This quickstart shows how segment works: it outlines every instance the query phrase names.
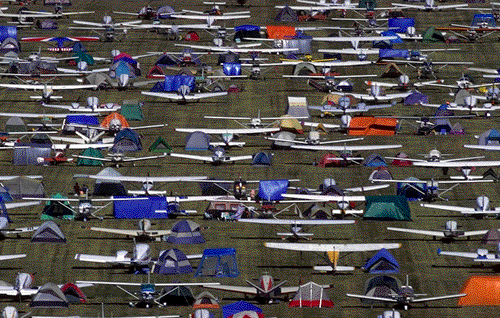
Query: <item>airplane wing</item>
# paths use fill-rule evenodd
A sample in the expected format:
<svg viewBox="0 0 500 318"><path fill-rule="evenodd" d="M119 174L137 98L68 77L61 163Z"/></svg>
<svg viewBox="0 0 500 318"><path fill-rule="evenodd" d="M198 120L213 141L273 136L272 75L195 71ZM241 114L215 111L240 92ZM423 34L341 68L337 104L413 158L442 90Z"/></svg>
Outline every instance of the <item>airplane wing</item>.
<svg viewBox="0 0 500 318"><path fill-rule="evenodd" d="M346 145L342 146L336 146L314 145L292 145L291 148L296 149L310 150L319 151L362 151L379 150L388 149L393 149L402 147L402 145L378 145L356 146L350 146Z"/></svg>
<svg viewBox="0 0 500 318"><path fill-rule="evenodd" d="M303 243L281 243L267 242L263 244L270 248L300 251L323 252L330 252L334 251L343 252L354 252L373 251L377 251L383 248L388 249L393 249L400 248L402 244L396 243L376 243L354 244L325 244Z"/></svg>
<svg viewBox="0 0 500 318"><path fill-rule="evenodd" d="M425 10L426 8L425 6L421 5L401 4L403 3L391 3L392 6L406 8L416 9L421 10Z"/></svg>
<svg viewBox="0 0 500 318"><path fill-rule="evenodd" d="M462 257L466 258L475 259L479 256L478 253L464 252L445 251L443 251L440 249L437 250L438 255L446 255L451 256Z"/></svg>
<svg viewBox="0 0 500 318"><path fill-rule="evenodd" d="M209 178L206 176L181 176L177 177L173 176L169 177L152 177L148 176L146 177L124 176L110 176L88 175L81 175L79 174L74 176L74 178L79 177L86 177L92 179L104 180L109 181L132 182L190 182L188 181L198 182Z"/></svg>
<svg viewBox="0 0 500 318"><path fill-rule="evenodd" d="M251 18L251 16L249 15L229 15L215 16L197 15L177 14L172 14L169 16L173 18L190 19L207 20L207 18L215 20L227 20L240 19L244 19Z"/></svg>
<svg viewBox="0 0 500 318"><path fill-rule="evenodd" d="M202 287L213 289L225 291L240 293L251 295L256 295L258 292L256 288L249 286L241 286L221 285L212 285L214 286L208 285Z"/></svg>
<svg viewBox="0 0 500 318"><path fill-rule="evenodd" d="M16 259L23 258L27 256L26 254L9 254L7 255L0 255L0 261Z"/></svg>
<svg viewBox="0 0 500 318"><path fill-rule="evenodd" d="M356 42L367 41L372 42L370 41L391 40L395 40L399 38L396 36L364 36L366 37L360 36L362 37L313 37L312 39L317 41L336 42Z"/></svg>
<svg viewBox="0 0 500 318"><path fill-rule="evenodd" d="M500 150L500 145L464 145L465 148L475 149L490 150Z"/></svg>
<svg viewBox="0 0 500 318"><path fill-rule="evenodd" d="M329 195L297 194L288 194L286 193L281 195L286 198L287 198L303 200L307 200L321 202L347 201L352 201L352 202L356 201L361 202L365 201L365 196L347 196Z"/></svg>
<svg viewBox="0 0 500 318"><path fill-rule="evenodd" d="M209 162L213 162L213 157L209 156L202 156L185 154L175 153L170 153L169 155L173 157L183 158L196 160Z"/></svg>
<svg viewBox="0 0 500 318"><path fill-rule="evenodd" d="M244 155L242 156L230 156L224 157L223 162L231 162L235 161L250 160L254 157L250 155Z"/></svg>
<svg viewBox="0 0 500 318"><path fill-rule="evenodd" d="M461 236L467 237L470 236L482 235L486 234L489 230L481 230L477 231L465 231Z"/></svg>
<svg viewBox="0 0 500 318"><path fill-rule="evenodd" d="M451 168L472 167L493 167L500 166L500 161L453 161L439 162L424 161L420 162L414 162L413 165L416 166L436 168Z"/></svg>
<svg viewBox="0 0 500 318"><path fill-rule="evenodd" d="M129 157L123 158L122 162L131 162L149 160L163 158L167 156L167 154L162 154L164 155L147 156L141 157Z"/></svg>
<svg viewBox="0 0 500 318"><path fill-rule="evenodd" d="M73 114L75 113L69 114L62 114L64 113L56 114L46 114L26 113L8 113L0 112L0 117L11 117L32 118L38 118L42 119L47 118L65 118L69 115L83 115L88 116L88 114Z"/></svg>
<svg viewBox="0 0 500 318"><path fill-rule="evenodd" d="M379 49L375 48L376 49L350 49L347 48L343 49L319 49L318 52L321 53L325 53L344 54L351 54L355 55L364 54L379 54Z"/></svg>
<svg viewBox="0 0 500 318"><path fill-rule="evenodd" d="M145 233L146 234L153 237L156 236L168 235L172 233L170 230L150 230L146 231L138 230L113 229L112 228L90 227L85 228L87 229L100 232L116 234L131 236L139 236Z"/></svg>
<svg viewBox="0 0 500 318"><path fill-rule="evenodd" d="M281 225L340 225L353 224L357 222L354 220L318 220L288 219L238 219L237 222L248 223L262 224Z"/></svg>
<svg viewBox="0 0 500 318"><path fill-rule="evenodd" d="M18 295L18 291L13 287L15 286L3 286L1 287L0 288L0 295L12 296L16 296Z"/></svg>
<svg viewBox="0 0 500 318"><path fill-rule="evenodd" d="M369 300L386 302L390 302L397 303L397 300L392 298L379 297L362 295L354 294L346 294L346 296L356 298Z"/></svg>
<svg viewBox="0 0 500 318"><path fill-rule="evenodd" d="M468 7L468 4L456 4L452 5L440 5L436 6L436 9L439 10L451 9L455 8L459 8Z"/></svg>
<svg viewBox="0 0 500 318"><path fill-rule="evenodd" d="M114 161L110 158L103 158L88 156L76 155L72 155L73 157L81 159L88 159L101 161L106 162L111 162Z"/></svg>
<svg viewBox="0 0 500 318"><path fill-rule="evenodd" d="M40 204L40 202L36 201L32 202L8 202L4 203L6 208L7 209L11 209L21 207L31 206Z"/></svg>
<svg viewBox="0 0 500 318"><path fill-rule="evenodd" d="M160 97L175 100L195 100L200 99L227 95L227 92L202 93L198 93L190 95L184 95L184 96L176 93L158 92L148 92L142 91L141 94L149 96Z"/></svg>
<svg viewBox="0 0 500 318"><path fill-rule="evenodd" d="M387 227L387 230L402 232L416 234L426 235L430 236L443 237L445 236L443 232L441 231L431 231L423 230L411 229L401 228Z"/></svg>
<svg viewBox="0 0 500 318"><path fill-rule="evenodd" d="M116 263L118 262L116 256L103 256L99 255L83 254L76 254L74 259L87 262L106 263ZM121 262L130 262L130 258L126 257L125 256Z"/></svg>
<svg viewBox="0 0 500 318"><path fill-rule="evenodd" d="M176 131L180 132L191 133L197 131L201 131L207 134L225 134L225 133L238 135L249 134L269 133L276 132L280 130L280 128L257 128L225 129L219 129L199 128L175 128Z"/></svg>
<svg viewBox="0 0 500 318"><path fill-rule="evenodd" d="M462 213L467 212L471 213L472 212L478 212L480 211L476 211L474 208L465 207L453 206L445 205L433 204L429 204L421 203L423 204L419 204L423 207L437 209L445 210L450 211L460 212Z"/></svg>
<svg viewBox="0 0 500 318"><path fill-rule="evenodd" d="M13 88L29 90L43 90L44 88L56 90L65 90L86 89L96 89L98 85L81 84L83 85L54 85L32 84L0 84L0 87L7 88Z"/></svg>

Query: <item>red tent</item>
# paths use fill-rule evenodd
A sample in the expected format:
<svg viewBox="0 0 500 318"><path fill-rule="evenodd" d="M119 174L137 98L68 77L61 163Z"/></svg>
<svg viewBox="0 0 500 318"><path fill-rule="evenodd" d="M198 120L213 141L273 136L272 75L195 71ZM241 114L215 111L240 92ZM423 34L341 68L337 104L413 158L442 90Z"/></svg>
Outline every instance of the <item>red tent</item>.
<svg viewBox="0 0 500 318"><path fill-rule="evenodd" d="M189 31L184 38L185 41L199 41L200 39L199 35L194 31Z"/></svg>
<svg viewBox="0 0 500 318"><path fill-rule="evenodd" d="M333 303L326 294L322 285L319 285L313 282L309 282L300 286L299 289L294 297L289 303L289 307L332 307L335 305Z"/></svg>
<svg viewBox="0 0 500 318"><path fill-rule="evenodd" d="M335 154L329 153L323 156L320 160L318 164L318 166L326 168L327 167L333 167L346 166L350 164L350 162L343 159L344 158L337 157Z"/></svg>
<svg viewBox="0 0 500 318"><path fill-rule="evenodd" d="M401 152L396 155L397 158L402 158L400 159L395 159L392 161L392 165L399 166L411 166L414 164L409 160L401 160L409 157L403 152Z"/></svg>

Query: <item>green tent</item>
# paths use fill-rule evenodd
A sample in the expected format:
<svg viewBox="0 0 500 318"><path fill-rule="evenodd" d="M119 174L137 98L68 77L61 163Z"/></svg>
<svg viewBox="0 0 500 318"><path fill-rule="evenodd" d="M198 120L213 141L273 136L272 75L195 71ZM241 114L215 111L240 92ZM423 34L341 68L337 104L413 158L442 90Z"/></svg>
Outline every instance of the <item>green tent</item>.
<svg viewBox="0 0 500 318"><path fill-rule="evenodd" d="M72 209L71 209L68 201L47 201L41 215L41 220L51 220L56 219L70 220L74 219L74 215ZM57 193L52 196L52 198L57 199L66 199L67 197L60 194L61 193Z"/></svg>
<svg viewBox="0 0 500 318"><path fill-rule="evenodd" d="M426 42L445 42L446 39L445 38L441 32L437 30L436 31L434 27L427 28L423 35L423 41Z"/></svg>
<svg viewBox="0 0 500 318"><path fill-rule="evenodd" d="M128 121L132 120L133 121L139 121L143 120L143 116L142 109L143 103L140 102L136 100L124 100L121 107L120 114L124 116Z"/></svg>
<svg viewBox="0 0 500 318"><path fill-rule="evenodd" d="M376 0L360 0L358 3L358 8L364 8L370 10L372 10L376 8L377 7L377 3Z"/></svg>
<svg viewBox="0 0 500 318"><path fill-rule="evenodd" d="M161 136L157 138L149 148L150 153L151 152L170 153L172 150L171 146L161 137Z"/></svg>
<svg viewBox="0 0 500 318"><path fill-rule="evenodd" d="M94 64L94 60L93 57L85 52L81 51L79 51L74 53L73 57L76 57L75 61L77 63L81 61L85 62L89 65L93 65Z"/></svg>
<svg viewBox="0 0 500 318"><path fill-rule="evenodd" d="M102 166L104 162L97 160L91 159L87 159L79 158L77 162L77 166ZM99 149L91 148L86 148L81 154L81 156L86 156L100 158L104 158L100 150Z"/></svg>
<svg viewBox="0 0 500 318"><path fill-rule="evenodd" d="M366 209L363 218L365 219L386 220L390 220L411 221L411 211L405 196L365 196L366 200Z"/></svg>

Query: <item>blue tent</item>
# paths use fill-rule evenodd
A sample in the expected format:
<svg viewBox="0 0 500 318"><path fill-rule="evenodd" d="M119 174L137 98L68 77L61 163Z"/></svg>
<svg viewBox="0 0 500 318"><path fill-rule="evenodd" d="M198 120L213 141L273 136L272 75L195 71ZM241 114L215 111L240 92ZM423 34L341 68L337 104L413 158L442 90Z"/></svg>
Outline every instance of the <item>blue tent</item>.
<svg viewBox="0 0 500 318"><path fill-rule="evenodd" d="M193 76L179 75L176 75L172 76L165 76L165 79L163 83L163 91L168 92L177 92L181 86L186 85L187 87L188 85L191 90L194 90L195 86L195 77Z"/></svg>
<svg viewBox="0 0 500 318"><path fill-rule="evenodd" d="M115 137L113 147L111 148L111 152L134 152L142 150L142 145L141 140L139 134L135 131L129 128L125 128L118 132Z"/></svg>
<svg viewBox="0 0 500 318"><path fill-rule="evenodd" d="M202 235L200 231L200 226L195 222L191 220L181 220L175 224L172 228L171 233L166 239L167 242L175 244L198 244L205 243L205 240Z"/></svg>
<svg viewBox="0 0 500 318"><path fill-rule="evenodd" d="M280 180L265 180L259 182L259 190L258 195L262 200L269 201L276 201L283 200L282 194L286 193L289 185L289 181L285 179Z"/></svg>
<svg viewBox="0 0 500 318"><path fill-rule="evenodd" d="M194 150L206 150L210 149L210 136L203 132L199 131L195 131L187 136L186 141L185 150L191 151Z"/></svg>
<svg viewBox="0 0 500 318"><path fill-rule="evenodd" d="M244 301L238 301L238 302L224 306L222 308L222 312L223 318L227 318L237 313L244 311L251 311L259 313L262 313L262 309L254 305Z"/></svg>
<svg viewBox="0 0 500 318"><path fill-rule="evenodd" d="M444 103L446 104L442 104L436 111L434 115L434 116L438 117L443 116L453 116L454 114L455 113L451 110L448 110L448 104Z"/></svg>
<svg viewBox="0 0 500 318"><path fill-rule="evenodd" d="M153 268L153 272L156 273L166 275L191 273L193 270L189 261L184 253L178 249L174 248L160 252L159 257Z"/></svg>
<svg viewBox="0 0 500 318"><path fill-rule="evenodd" d="M389 40L391 44L398 44L403 43L403 41L395 31L385 31L380 34L383 36L395 36L398 38Z"/></svg>
<svg viewBox="0 0 500 318"><path fill-rule="evenodd" d="M7 200L5 200L3 195L1 196L0 197L0 217L3 217L7 219L9 223L12 222L8 214L7 209L5 203L6 201L11 201L14 199L9 195L11 194L6 193L8 196ZM9 199L10 197L10 200Z"/></svg>
<svg viewBox="0 0 500 318"><path fill-rule="evenodd" d="M200 263L194 277L202 276L221 277L236 277L239 275L239 271L237 267L236 258L236 249L232 248L222 248L218 249L205 249Z"/></svg>
<svg viewBox="0 0 500 318"><path fill-rule="evenodd" d="M17 39L17 27L15 26L0 26L0 42L3 42L6 38L10 38Z"/></svg>
<svg viewBox="0 0 500 318"><path fill-rule="evenodd" d="M449 120L447 119L437 119L435 122L435 126L433 129L437 134L441 135L445 135L450 133L452 129L452 126Z"/></svg>
<svg viewBox="0 0 500 318"><path fill-rule="evenodd" d="M496 26L495 17L491 14L475 14L473 18L471 26L480 26L480 24L487 23L488 26L490 27L494 27Z"/></svg>
<svg viewBox="0 0 500 318"><path fill-rule="evenodd" d="M169 204L165 197L158 197L152 196L145 200L130 200L114 201L114 214L115 218L130 219L134 219L149 218L154 219L169 218L169 214L180 212L177 204ZM127 198L127 196L117 196L117 198Z"/></svg>
<svg viewBox="0 0 500 318"><path fill-rule="evenodd" d="M362 268L370 273L375 274L388 274L392 273L394 274L399 273L399 264L392 254L388 250L384 248L380 250L370 259L367 262Z"/></svg>
<svg viewBox="0 0 500 318"><path fill-rule="evenodd" d="M223 71L224 75L231 76L236 76L241 75L241 64L239 63L223 63Z"/></svg>
<svg viewBox="0 0 500 318"><path fill-rule="evenodd" d="M479 145L496 145L500 144L500 131L499 131L495 129L490 129L479 135L478 142Z"/></svg>
<svg viewBox="0 0 500 318"><path fill-rule="evenodd" d="M395 192L399 195L406 197L408 201L417 201L423 199L427 190L427 185L424 183L413 183L410 181L420 181L419 179L412 177L405 179L405 182L398 182L396 187L397 191Z"/></svg>
<svg viewBox="0 0 500 318"><path fill-rule="evenodd" d="M379 57L380 59L387 58L395 58L393 57L402 58L408 58L410 53L409 52L408 50L400 49L380 49L379 52Z"/></svg>
<svg viewBox="0 0 500 318"><path fill-rule="evenodd" d="M429 100L428 96L416 91L414 91L404 99L404 105L414 105L422 103L427 103L430 101Z"/></svg>
<svg viewBox="0 0 500 318"><path fill-rule="evenodd" d="M271 166L272 164L272 162L273 154L265 152L259 152L254 155L253 156L252 161L252 165L255 166L260 166L264 167Z"/></svg>
<svg viewBox="0 0 500 318"><path fill-rule="evenodd" d="M378 154L372 154L368 156L363 164L364 166L373 167L386 167L387 165L387 164L384 158Z"/></svg>
<svg viewBox="0 0 500 318"><path fill-rule="evenodd" d="M388 29L391 31L398 33L406 33L409 26L410 27L414 27L415 25L415 19L413 18L403 18L399 17L401 18L390 18L388 21Z"/></svg>

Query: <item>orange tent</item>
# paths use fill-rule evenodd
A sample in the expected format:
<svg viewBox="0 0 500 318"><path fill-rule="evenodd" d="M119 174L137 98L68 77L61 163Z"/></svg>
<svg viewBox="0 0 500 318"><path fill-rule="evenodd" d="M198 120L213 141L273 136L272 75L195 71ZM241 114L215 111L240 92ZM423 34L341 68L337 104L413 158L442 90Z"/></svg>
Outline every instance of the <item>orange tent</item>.
<svg viewBox="0 0 500 318"><path fill-rule="evenodd" d="M295 27L285 26L266 26L266 29L268 36L269 39L282 39L294 37L296 33Z"/></svg>
<svg viewBox="0 0 500 318"><path fill-rule="evenodd" d="M110 123L114 120L118 120L121 122L122 128L126 128L130 127L129 123L128 122L125 118L125 117L118 113L114 112L105 117L101 123L101 127L109 128Z"/></svg>
<svg viewBox="0 0 500 318"><path fill-rule="evenodd" d="M355 117L350 121L349 128L349 135L384 135L389 136L395 134L398 121L397 119L389 118L363 117Z"/></svg>
<svg viewBox="0 0 500 318"><path fill-rule="evenodd" d="M459 298L458 303L459 306L485 306L500 305L500 276L471 276L466 282L462 288L461 293L467 294L466 296Z"/></svg>

